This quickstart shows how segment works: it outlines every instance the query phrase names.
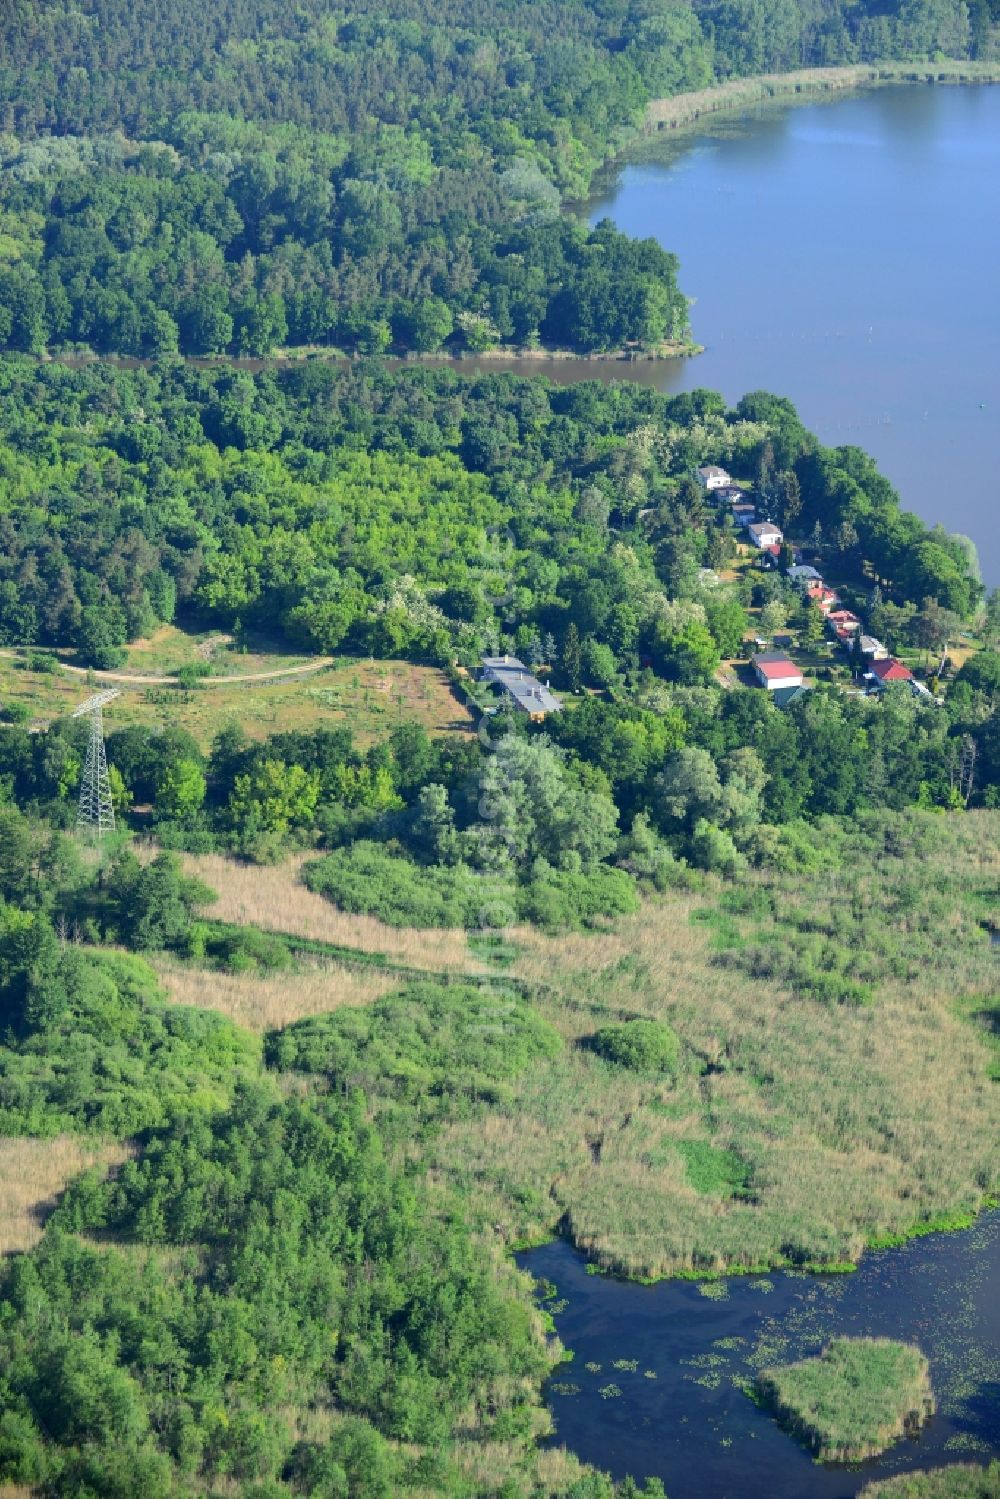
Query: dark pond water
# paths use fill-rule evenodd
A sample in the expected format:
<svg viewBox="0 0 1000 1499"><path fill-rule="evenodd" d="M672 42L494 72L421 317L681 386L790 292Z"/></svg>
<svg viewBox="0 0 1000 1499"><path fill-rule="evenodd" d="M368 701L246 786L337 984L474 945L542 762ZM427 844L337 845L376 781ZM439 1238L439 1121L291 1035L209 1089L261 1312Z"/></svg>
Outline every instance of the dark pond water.
<svg viewBox="0 0 1000 1499"><path fill-rule="evenodd" d="M984 1214L969 1232L919 1239L899 1249L869 1253L853 1275L814 1277L779 1274L722 1281L723 1299L708 1298L691 1282L666 1282L646 1287L586 1274L586 1260L562 1240L518 1257L523 1268L554 1283L566 1306L554 1317L560 1338L575 1356L550 1381L548 1400L557 1426L554 1440L616 1476L661 1477L670 1499L846 1499L873 1478L917 1467L1000 1456L1000 1212ZM939 1411L916 1441L902 1441L880 1459L852 1467L818 1465L742 1392L739 1381L752 1378L756 1368L817 1352L832 1335L882 1335L918 1343L929 1359ZM636 1361L636 1370L614 1368L615 1360Z"/></svg>
<svg viewBox="0 0 1000 1499"><path fill-rule="evenodd" d="M608 216L631 235L655 237L681 258L681 284L696 301L692 313L695 334L707 352L696 359L660 365L652 376L659 389L718 388L731 400L752 389L765 388L791 397L807 424L830 444L854 442L872 451L911 509L977 541L987 582L1000 585L1000 295L1000 86L969 87L897 86L827 103L777 109L716 126L621 169L588 211L592 221Z"/></svg>

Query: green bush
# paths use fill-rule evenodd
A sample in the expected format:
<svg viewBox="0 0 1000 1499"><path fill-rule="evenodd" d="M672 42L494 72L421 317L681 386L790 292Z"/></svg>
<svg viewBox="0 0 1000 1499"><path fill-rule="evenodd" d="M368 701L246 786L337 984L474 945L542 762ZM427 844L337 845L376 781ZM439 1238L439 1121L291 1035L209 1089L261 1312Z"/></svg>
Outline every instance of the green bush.
<svg viewBox="0 0 1000 1499"><path fill-rule="evenodd" d="M570 871L553 869L519 889L516 896L518 915L548 930L563 930L594 926L613 916L629 914L637 910L640 904L635 880L627 871L599 863L590 870Z"/></svg>
<svg viewBox="0 0 1000 1499"><path fill-rule="evenodd" d="M46 1135L87 1129L121 1138L163 1124L179 1112L211 1110L225 1105L239 1076L259 1068L260 1043L214 1011L164 1004L154 974L142 960L122 954L83 954L72 948L61 952L55 967L47 968L40 980L46 991L33 999L29 1014L37 1017L24 1036L0 1048L0 1133Z"/></svg>
<svg viewBox="0 0 1000 1499"><path fill-rule="evenodd" d="M675 1032L663 1022L646 1019L634 1019L604 1027L594 1034L591 1043L592 1049L607 1061L632 1071L653 1076L671 1076L676 1073L679 1056L680 1042Z"/></svg>
<svg viewBox="0 0 1000 1499"><path fill-rule="evenodd" d="M554 1055L562 1045L556 1032L513 990L490 985L416 983L382 998L373 1005L304 1019L268 1039L266 1056L271 1064L282 1069L321 1073L341 1087L360 1087L372 1095L387 1094L437 1110L437 1100L465 1095L494 1098L502 1091L500 1085L521 1073L534 1059Z"/></svg>
<svg viewBox="0 0 1000 1499"><path fill-rule="evenodd" d="M937 1469L902 1474L866 1485L859 1495L859 1499L1000 1499L1000 1462L993 1461L987 1467L971 1464L956 1464Z"/></svg>
<svg viewBox="0 0 1000 1499"><path fill-rule="evenodd" d="M361 840L348 848L340 849L304 866L301 877L309 889L326 897L343 910L374 915L392 926L458 927L475 925L483 902L479 878L464 866L424 868L407 859L395 856L376 843Z"/></svg>

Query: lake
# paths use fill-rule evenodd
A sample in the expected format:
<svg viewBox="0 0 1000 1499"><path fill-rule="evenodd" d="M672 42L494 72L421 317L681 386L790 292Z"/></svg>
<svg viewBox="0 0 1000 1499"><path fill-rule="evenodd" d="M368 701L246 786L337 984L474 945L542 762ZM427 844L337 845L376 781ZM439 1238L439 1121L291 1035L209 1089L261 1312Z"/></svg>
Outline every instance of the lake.
<svg viewBox="0 0 1000 1499"><path fill-rule="evenodd" d="M585 1258L562 1240L518 1256L520 1265L557 1287L555 1327L574 1357L555 1372L546 1395L556 1423L555 1441L615 1476L659 1476L671 1499L847 1499L871 1479L918 1467L1000 1456L1000 1212L983 1214L968 1232L928 1236L896 1249L868 1253L857 1272L844 1276L769 1275L732 1278L716 1284L723 1298L706 1297L693 1282L668 1281L648 1287L587 1274ZM849 1467L818 1464L739 1388L760 1367L816 1353L832 1335L882 1335L917 1343L928 1357L939 1410L917 1440L904 1440L877 1460ZM637 1367L615 1369L616 1359Z"/></svg>
<svg viewBox="0 0 1000 1499"><path fill-rule="evenodd" d="M620 168L587 210L592 222L607 216L630 235L654 237L681 257L681 286L695 300L691 323L705 354L644 372L661 390L720 389L729 400L760 387L791 397L807 425L828 444L855 443L871 451L911 508L927 520L973 536L988 584L1000 586L1000 379L1000 86L900 86L827 102L763 110L734 120L717 117L700 132L669 140Z"/></svg>

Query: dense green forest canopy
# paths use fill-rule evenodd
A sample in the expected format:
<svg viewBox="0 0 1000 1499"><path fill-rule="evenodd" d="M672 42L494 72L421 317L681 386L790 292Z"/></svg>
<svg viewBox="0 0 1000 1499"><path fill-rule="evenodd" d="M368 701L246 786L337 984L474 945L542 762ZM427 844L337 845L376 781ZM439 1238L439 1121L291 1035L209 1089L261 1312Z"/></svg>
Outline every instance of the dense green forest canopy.
<svg viewBox="0 0 1000 1499"><path fill-rule="evenodd" d="M258 621L312 650L365 652L440 663L477 662L482 649L502 641L538 662L567 657L570 681L609 687L646 669L669 681L709 682L721 656L739 654L748 605L782 593L782 580L749 573L740 593L706 586L702 570L723 566L735 551L732 524L708 506L689 474L695 464L714 460L759 477L775 517L819 538L830 563L867 593L875 576L894 610L932 598L949 614L966 615L981 595L962 544L900 509L897 494L860 449L824 449L805 431L788 402L759 393L730 410L710 391L672 398L629 384L558 386L501 375L467 381L444 371L339 370L319 364L278 372L197 371L176 360L148 372L95 365L73 370L20 360L0 365L0 644L76 646L95 667L115 666L123 645L177 614L231 627Z"/></svg>
<svg viewBox="0 0 1000 1499"><path fill-rule="evenodd" d="M726 0L693 7L670 0L588 0L587 4L408 0L377 8L246 0L212 5L18 0L0 22L0 344L29 351L70 343L127 353L267 352L277 344L331 344L355 352L469 350L538 344L596 351L685 339L688 319L674 258L651 241L635 243L605 225L595 234L560 214L560 203L586 194L596 171L635 130L648 101L734 74L893 56L977 55L990 47L991 1L941 0L820 5L783 0Z"/></svg>

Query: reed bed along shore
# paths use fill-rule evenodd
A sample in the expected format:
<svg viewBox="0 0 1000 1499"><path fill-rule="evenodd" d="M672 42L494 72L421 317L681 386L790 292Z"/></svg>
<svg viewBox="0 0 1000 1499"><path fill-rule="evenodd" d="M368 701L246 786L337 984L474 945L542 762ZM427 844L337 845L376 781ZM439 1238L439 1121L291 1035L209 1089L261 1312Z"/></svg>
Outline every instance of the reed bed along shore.
<svg viewBox="0 0 1000 1499"><path fill-rule="evenodd" d="M244 864L223 855L184 855L184 869L205 881L219 896L209 909L209 915L223 921L315 939L388 956L396 962L435 971L450 970L472 973L482 971L482 965L469 950L465 931L391 927L373 917L340 911L322 896L309 891L298 878L303 863L316 854L300 854L272 867Z"/></svg>
<svg viewBox="0 0 1000 1499"><path fill-rule="evenodd" d="M56 1205L59 1195L70 1180L82 1171L93 1166L112 1167L127 1159L131 1152L128 1146L115 1143L98 1144L75 1136L61 1135L48 1139L15 1137L0 1140L0 1257L29 1249L41 1238L45 1220Z"/></svg>
<svg viewBox="0 0 1000 1499"><path fill-rule="evenodd" d="M646 111L642 127L644 135L683 128L709 115L751 108L765 103L811 99L894 83L990 83L1000 81L1000 63L950 60L931 63L890 60L868 64L849 64L837 67L814 68L735 79L707 88L652 101Z"/></svg>

